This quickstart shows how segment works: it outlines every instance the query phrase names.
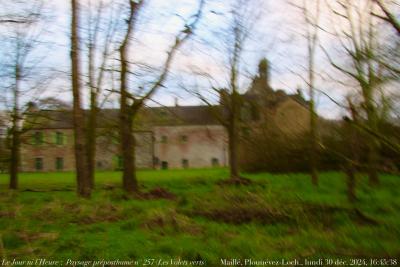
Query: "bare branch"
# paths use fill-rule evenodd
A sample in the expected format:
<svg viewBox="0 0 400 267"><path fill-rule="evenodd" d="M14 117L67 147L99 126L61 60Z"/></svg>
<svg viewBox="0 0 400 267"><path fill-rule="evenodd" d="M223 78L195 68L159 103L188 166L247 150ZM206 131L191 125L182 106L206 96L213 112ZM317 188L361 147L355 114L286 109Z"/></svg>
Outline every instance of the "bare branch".
<svg viewBox="0 0 400 267"><path fill-rule="evenodd" d="M398 35L400 35L400 23L398 20L389 10L384 4L382 0L373 0L380 8L384 13L387 16L385 17L379 16L373 13L371 14L382 19L387 22L391 24L396 31L397 31Z"/></svg>
<svg viewBox="0 0 400 267"><path fill-rule="evenodd" d="M204 3L205 5L205 0L200 0L199 7L197 13L193 16L194 18L193 22L185 25L184 29L180 32L176 38L173 46L172 46L167 54L167 58L163 66L161 75L159 77L154 83L153 85L146 94L134 103L134 107L140 107L144 101L151 97L162 84L166 79L170 69L170 66L178 49L179 49L186 40L188 40L193 33L202 15L203 9Z"/></svg>

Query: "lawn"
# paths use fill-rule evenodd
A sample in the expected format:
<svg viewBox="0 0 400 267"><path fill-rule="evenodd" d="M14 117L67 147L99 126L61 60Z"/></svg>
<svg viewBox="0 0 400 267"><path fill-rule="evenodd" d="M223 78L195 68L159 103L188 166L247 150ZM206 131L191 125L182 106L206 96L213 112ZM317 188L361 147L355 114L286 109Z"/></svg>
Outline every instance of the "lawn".
<svg viewBox="0 0 400 267"><path fill-rule="evenodd" d="M138 175L143 192L153 191L166 198L156 198L157 194L145 194L140 197L126 196L119 188L121 174L116 172L100 172L96 174L96 187L91 200L77 199L74 189L74 173L21 174L19 192L10 192L7 188L7 175L0 174L0 260L20 260L37 259L58 260L64 263L81 260L137 260L138 265L179 265L178 260L188 260L209 266L219 266L222 259L233 259L270 260L317 260L321 258L342 259L397 259L398 265L400 256L400 176L382 175L382 183L380 187L372 189L366 184L367 178L363 176L358 177L358 202L350 205L346 198L344 177L339 173L321 173L319 188L314 188L306 174L275 175L266 173L258 174L246 174L254 183L246 186L223 185L217 182L228 175L225 169L197 170L140 171Z"/></svg>

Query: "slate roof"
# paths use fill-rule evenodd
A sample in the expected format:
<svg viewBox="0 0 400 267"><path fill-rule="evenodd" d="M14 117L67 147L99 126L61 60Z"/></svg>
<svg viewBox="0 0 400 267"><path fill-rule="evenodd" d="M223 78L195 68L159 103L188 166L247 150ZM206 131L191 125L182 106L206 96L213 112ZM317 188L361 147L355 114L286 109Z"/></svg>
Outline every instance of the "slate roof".
<svg viewBox="0 0 400 267"><path fill-rule="evenodd" d="M141 115L140 119L154 126L181 125L216 125L220 124L215 118L212 113L210 106L174 106L172 107L148 107L144 109Z"/></svg>
<svg viewBox="0 0 400 267"><path fill-rule="evenodd" d="M38 110L27 113L24 119L24 127L31 129L68 129L73 127L72 111L68 110Z"/></svg>
<svg viewBox="0 0 400 267"><path fill-rule="evenodd" d="M219 125L219 122L215 118L210 110L210 106L175 106L173 107L146 107L141 110L137 117L137 121L136 125L139 125L139 128L147 128L153 126L165 126L188 125ZM33 129L69 129L73 128L73 119L71 110L38 110L28 114L25 119L25 127ZM112 125L117 126L119 121L119 109L104 109L99 111L97 118L98 127L104 127ZM89 111L85 111L86 115Z"/></svg>

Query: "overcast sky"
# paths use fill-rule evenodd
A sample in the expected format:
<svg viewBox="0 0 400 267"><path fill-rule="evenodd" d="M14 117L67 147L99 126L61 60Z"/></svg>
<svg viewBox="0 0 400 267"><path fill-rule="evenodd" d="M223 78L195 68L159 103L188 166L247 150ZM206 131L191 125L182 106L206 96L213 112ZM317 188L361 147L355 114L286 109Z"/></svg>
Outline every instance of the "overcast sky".
<svg viewBox="0 0 400 267"><path fill-rule="evenodd" d="M293 4L301 4L303 0L249 0L254 8L254 15L258 17L252 29L252 34L246 43L241 70L243 75L240 83L243 91L247 89L250 81L248 77L257 73L258 61L265 56L271 63L271 86L276 89L282 89L289 93L295 93L297 88L307 88L301 76L305 77L304 67L306 63L306 43L304 37L304 19L300 11ZM181 105L193 105L202 102L183 90L180 86L191 83L189 73L194 69L200 69L209 72L220 86L224 86L228 75L225 68L226 59L222 53L217 53L215 48L221 44L222 35L228 21L228 16L230 8L230 0L208 0L204 11L204 15L194 37L183 47L174 61L172 70L165 88L161 88L154 98L155 102L147 104L153 105L159 103L166 105L173 105L176 97ZM175 34L182 28L185 19L195 12L198 6L198 0L176 0L172 1L160 0L149 0L142 12L134 37L134 44L130 52L130 61L144 63L158 68L166 57L166 52L173 43ZM45 40L51 43L40 51L47 56L42 65L50 66L58 71L69 71L69 34L70 12L69 0L54 0L46 2L50 15L45 27ZM55 95L66 100L71 99L69 89L70 85L64 74L60 79L55 79L46 95ZM327 98L322 95L318 94L318 110L324 117L337 118L343 112ZM317 87L329 92L331 96L339 100L348 93L331 82L318 78ZM321 44L331 52L335 44L329 34L321 33ZM317 71L325 70L329 67L322 52L318 51ZM123 5L113 9L110 5L108 14L114 12L115 16L123 18L126 14ZM332 17L327 15L327 11L323 11L321 24L326 28L332 27ZM131 81L132 85L143 83L140 78L133 77ZM81 11L84 12L89 0L84 0ZM151 80L153 75L149 74L146 79Z"/></svg>

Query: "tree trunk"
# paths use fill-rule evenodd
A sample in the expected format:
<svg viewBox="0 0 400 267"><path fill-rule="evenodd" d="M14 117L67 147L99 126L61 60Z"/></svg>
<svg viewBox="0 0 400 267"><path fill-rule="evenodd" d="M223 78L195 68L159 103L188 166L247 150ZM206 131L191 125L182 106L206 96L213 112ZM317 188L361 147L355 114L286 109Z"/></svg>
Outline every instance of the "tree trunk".
<svg viewBox="0 0 400 267"><path fill-rule="evenodd" d="M367 169L369 178L369 185L374 186L379 185L380 181L379 180L378 172L379 150L380 144L378 139L374 136L368 134L368 157L367 161L368 165ZM376 110L372 102L372 96L370 90L370 88L366 88L364 94L365 104L367 116L367 120L368 128L374 132L378 132L377 121L377 117Z"/></svg>
<svg viewBox="0 0 400 267"><path fill-rule="evenodd" d="M136 113L135 109L140 107L136 105L135 100L131 97L128 91L128 52L129 44L134 24L136 13L140 4L138 4L134 1L130 1L130 7L131 9L129 18L127 21L128 28L123 41L119 49L120 57L120 131L121 153L122 157L123 173L123 189L130 193L139 191L138 184L136 176L135 159L134 151L135 147L135 142L133 134L133 118ZM133 105L129 103L128 99L134 102Z"/></svg>
<svg viewBox="0 0 400 267"><path fill-rule="evenodd" d="M376 71L374 65L376 64L372 58L367 58L367 65L368 69L367 76L367 83L362 83L363 94L364 100L364 106L366 110L367 116L367 126L374 132L379 132L378 125L378 117L377 110L375 106L374 94L378 88L379 84L379 80L381 75ZM371 135L368 135L368 169L369 181L370 185L374 186L379 185L378 169L379 165L379 160L380 140ZM374 44L374 38L372 24L370 21L369 25L370 31L366 51L369 57L373 57L375 53L374 49L379 49Z"/></svg>
<svg viewBox="0 0 400 267"><path fill-rule="evenodd" d="M77 183L77 192L79 196L89 198L91 194L90 181L88 176L86 147L85 144L85 125L84 112L81 106L80 72L79 41L78 31L79 23L79 9L77 0L71 0L72 15L71 24L71 64L72 82L73 104L73 121L74 127L75 149L75 159Z"/></svg>
<svg viewBox="0 0 400 267"><path fill-rule="evenodd" d="M90 186L93 190L95 182L95 171L96 149L97 128L98 98L98 87L101 83L103 71L103 68L101 70L98 79L98 83L96 88L95 81L96 72L95 69L95 60L97 45L97 37L99 30L100 16L101 8L99 7L97 14L95 25L93 32L91 28L92 26L91 16L89 16L88 24L89 28L88 45L88 83L90 91L90 100L89 115L87 127L86 132L87 130L87 156L88 178L90 182ZM105 60L105 56L103 52L103 62L102 66L104 68Z"/></svg>
<svg viewBox="0 0 400 267"><path fill-rule="evenodd" d="M123 170L123 188L125 191L130 193L138 191L138 185L136 177L134 155L134 139L132 130L133 124L133 115L131 111L131 108L128 102L127 79L127 75L128 69L126 55L127 43L125 42L120 49L121 68L120 77L120 91L121 95L120 100L120 137L121 151Z"/></svg>
<svg viewBox="0 0 400 267"><path fill-rule="evenodd" d="M355 161L353 162L349 161L346 164L345 168L345 172L347 179L347 196L350 203L354 203L356 200L356 183L355 172L356 170L354 162L358 162L359 157L358 156L357 150L358 152L357 140L358 134L357 130L352 124L348 125L349 136L348 140L348 144L350 147L350 160ZM355 109L351 106L352 115L352 119L357 122L357 118Z"/></svg>
<svg viewBox="0 0 400 267"><path fill-rule="evenodd" d="M315 28L316 32L312 35L309 31L308 36L308 78L310 101L309 100L310 123L310 168L312 184L317 187L319 182L318 180L317 159L318 148L317 121L317 115L315 107L315 79L314 75L315 69L315 51L317 43L317 38L318 28ZM319 16L319 1L318 4L318 12L317 10Z"/></svg>
<svg viewBox="0 0 400 267"><path fill-rule="evenodd" d="M96 149L97 127L97 113L98 109L97 104L97 94L92 91L90 98L90 109L88 125L87 130L87 141L88 173L88 177L90 182L90 186L93 190L95 182L95 165Z"/></svg>
<svg viewBox="0 0 400 267"><path fill-rule="evenodd" d="M19 130L20 124L19 98L20 96L20 82L21 74L20 69L19 60L17 59L15 67L15 86L13 94L14 99L13 108L12 118L11 141L11 147L10 164L9 169L10 167L10 179L9 188L14 190L18 189L18 175L20 159L20 128Z"/></svg>
<svg viewBox="0 0 400 267"><path fill-rule="evenodd" d="M128 106L121 110L120 118L121 144L121 148L123 171L123 188L126 192L130 192L130 193L139 191L138 184L136 176L135 153L135 141L132 129L133 125L133 117L130 111L130 107Z"/></svg>
<svg viewBox="0 0 400 267"><path fill-rule="evenodd" d="M229 117L230 115L230 121L227 126L228 134L228 143L229 155L230 179L236 180L240 178L239 174L238 161L238 144L239 140L238 135L238 110L240 110L239 103L237 93L234 91L231 96L231 103L232 103L230 112Z"/></svg>
<svg viewBox="0 0 400 267"><path fill-rule="evenodd" d="M360 158L359 151L360 151L358 141L359 143L359 132L357 128L352 124L348 124L347 127L347 143L345 144L349 146L349 153L350 161L349 159L345 166L345 170L347 185L347 195L349 202L353 203L357 200L356 193L356 178L355 174L357 170L356 165ZM357 111L355 107L349 98L348 100L350 112L352 119L355 123L359 123L359 117Z"/></svg>
<svg viewBox="0 0 400 267"><path fill-rule="evenodd" d="M312 183L314 186L318 186L319 182L318 176L317 165L318 149L317 136L316 121L317 121L314 104L314 100L313 97L310 101L310 111L309 109L310 115L310 141L311 145L310 154L310 167Z"/></svg>
<svg viewBox="0 0 400 267"><path fill-rule="evenodd" d="M10 172L10 179L9 188L14 190L18 189L18 171L20 155L20 143L19 136L20 138L18 127L18 117L17 119L18 114L14 113L16 114L13 114L13 123L11 133L11 145L10 166L9 165Z"/></svg>

